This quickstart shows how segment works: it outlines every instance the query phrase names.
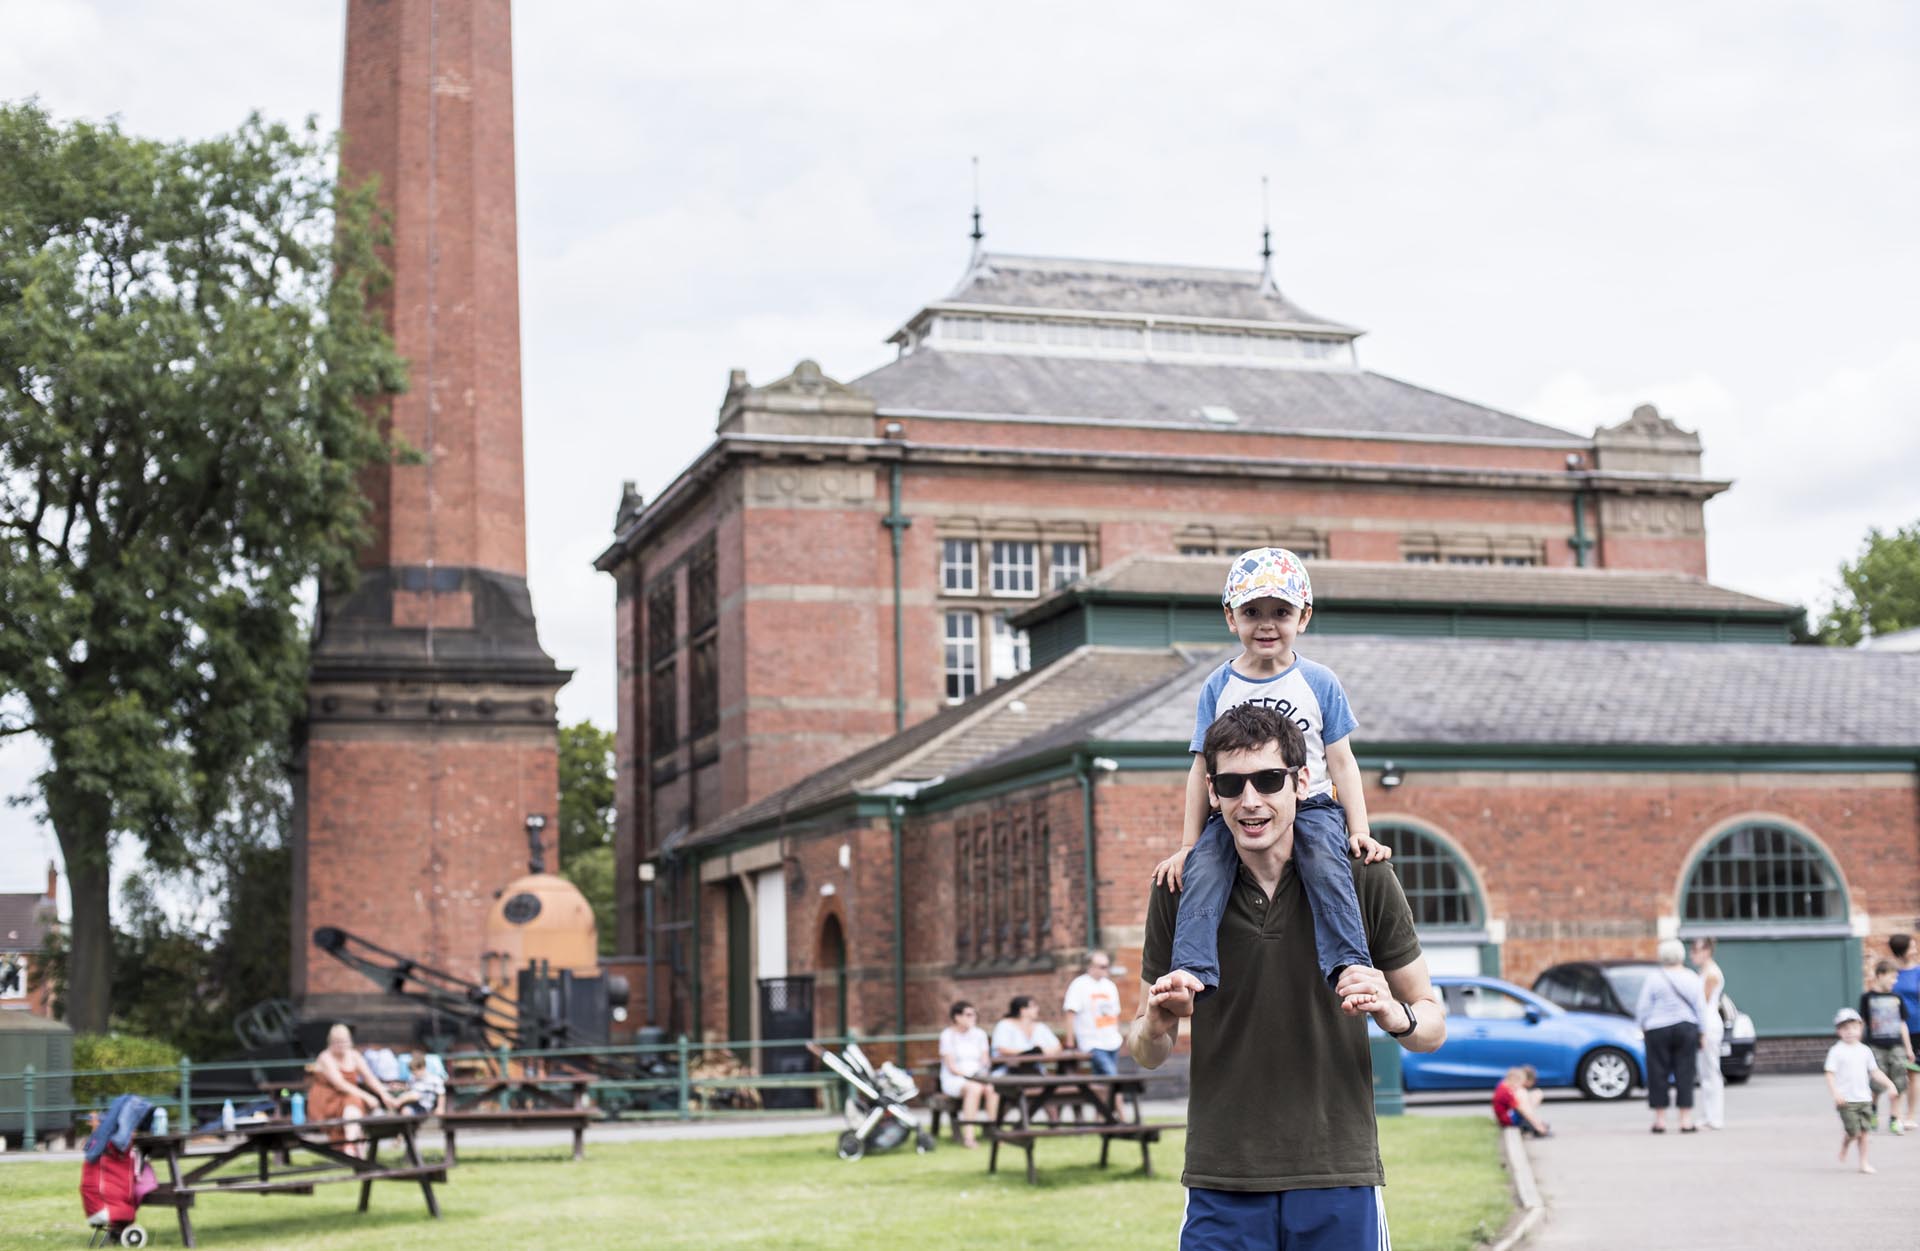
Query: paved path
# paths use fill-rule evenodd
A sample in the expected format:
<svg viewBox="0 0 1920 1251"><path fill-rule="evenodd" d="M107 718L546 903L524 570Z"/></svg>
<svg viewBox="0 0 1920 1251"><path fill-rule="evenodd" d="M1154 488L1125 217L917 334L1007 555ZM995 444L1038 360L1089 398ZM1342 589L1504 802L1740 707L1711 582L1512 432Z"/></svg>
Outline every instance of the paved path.
<svg viewBox="0 0 1920 1251"><path fill-rule="evenodd" d="M1869 1148L1876 1175L1859 1175L1852 1154L1844 1168L1836 1160L1841 1130L1821 1075L1759 1075L1727 1092L1728 1129L1677 1135L1671 1110L1667 1134L1654 1136L1644 1099L1615 1105L1551 1098L1544 1111L1556 1135L1526 1144L1547 1208L1547 1218L1526 1244L1528 1251L1585 1251L1596 1248L1718 1249L1909 1248L1920 1246L1920 1136L1873 1135Z"/></svg>

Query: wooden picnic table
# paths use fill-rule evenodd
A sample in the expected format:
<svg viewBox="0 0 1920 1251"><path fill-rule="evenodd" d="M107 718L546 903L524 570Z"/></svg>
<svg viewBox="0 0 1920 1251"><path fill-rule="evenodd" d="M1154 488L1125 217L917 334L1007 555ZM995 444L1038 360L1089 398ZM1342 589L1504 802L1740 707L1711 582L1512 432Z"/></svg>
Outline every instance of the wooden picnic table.
<svg viewBox="0 0 1920 1251"><path fill-rule="evenodd" d="M550 1108L576 1108L586 1106L589 1101L588 1091L600 1079L584 1073L542 1077L494 1077L448 1081L446 1087L447 1104L467 1108L486 1103L495 1103L504 1110L517 1101L527 1106Z"/></svg>
<svg viewBox="0 0 1920 1251"><path fill-rule="evenodd" d="M431 1217L440 1215L432 1184L446 1182L451 1160L428 1165L420 1158L416 1138L421 1117L384 1115L293 1124L280 1120L240 1124L232 1132L200 1137L185 1132L135 1135L133 1142L156 1165L165 1164L165 1179L143 1203L175 1207L184 1246L197 1247L189 1213L198 1196L218 1193L311 1194L317 1184L358 1181L361 1186L358 1211L367 1211L374 1180L418 1181ZM359 1125L368 1154L363 1160L328 1139L329 1130ZM398 1166L382 1166L378 1159L381 1142L399 1138L405 1163ZM220 1170L253 1157L256 1166L248 1172L215 1176ZM321 1163L292 1165L295 1152L317 1157ZM216 1138L209 1148L189 1150L207 1137Z"/></svg>
<svg viewBox="0 0 1920 1251"><path fill-rule="evenodd" d="M1150 1148L1163 1131L1184 1128L1184 1122L1147 1123L1142 1120L1140 1096L1148 1082L1162 1075L1133 1074L1110 1076L1085 1073L1065 1073L1048 1075L1006 1074L985 1078L999 1095L999 1113L985 1128L990 1140L989 1173L997 1172L998 1148L1003 1141L1024 1149L1028 1183L1037 1184L1033 1147L1037 1139L1098 1135L1101 1139L1100 1167L1106 1168L1111 1144L1115 1138L1137 1141L1141 1148L1143 1173L1152 1176ZM1064 1106L1090 1110L1094 1118L1067 1125L1036 1126L1034 1114ZM1123 1114L1123 1105L1130 1105L1130 1112Z"/></svg>

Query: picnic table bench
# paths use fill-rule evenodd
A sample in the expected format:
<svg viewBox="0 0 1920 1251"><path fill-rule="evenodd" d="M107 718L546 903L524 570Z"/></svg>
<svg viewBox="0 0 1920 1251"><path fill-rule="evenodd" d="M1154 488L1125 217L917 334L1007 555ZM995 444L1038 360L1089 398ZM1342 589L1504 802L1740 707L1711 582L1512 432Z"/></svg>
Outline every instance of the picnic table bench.
<svg viewBox="0 0 1920 1251"><path fill-rule="evenodd" d="M1106 1168L1113 1139L1136 1141L1142 1150L1142 1173L1152 1176L1150 1148L1165 1131L1185 1129L1185 1122L1146 1123L1141 1119L1140 1094L1152 1077L1138 1074L1119 1076L1067 1073L1048 1075L1005 1074L986 1078L1000 1096L999 1115L985 1127L990 1141L989 1173L996 1172L999 1147L1003 1142L1024 1149L1028 1184L1038 1184L1033 1148L1039 1139L1098 1136L1101 1140L1100 1167ZM1087 1109L1094 1113L1092 1119L1071 1124L1035 1125L1034 1114L1064 1105ZM1122 1116L1122 1099L1131 1104L1131 1116Z"/></svg>
<svg viewBox="0 0 1920 1251"><path fill-rule="evenodd" d="M174 1207L185 1247L197 1247L189 1213L199 1196L219 1193L312 1194L314 1185L358 1181L361 1187L357 1211L367 1211L374 1181L417 1181L429 1213L436 1220L440 1214L432 1184L446 1182L452 1159L427 1165L420 1157L416 1139L419 1117L383 1115L292 1124L286 1120L246 1123L216 1137L210 1149L189 1150L198 1139L186 1132L135 1135L133 1142L156 1165L164 1165L165 1178L143 1204ZM362 1159L329 1140L329 1131L358 1125L368 1154ZM378 1159L381 1142L399 1138L405 1163L383 1167ZM251 1156L257 1160L250 1172L214 1176L218 1171ZM318 1157L320 1164L291 1165L295 1152Z"/></svg>
<svg viewBox="0 0 1920 1251"><path fill-rule="evenodd" d="M948 1117L952 1132L957 1138L962 1121L960 1100L943 1092L938 1084L943 1063L937 1060L913 1070L931 1075L932 1091L924 1097L924 1104L930 1112L930 1131L937 1140L942 1117ZM1091 1053L1086 1051L1063 1051L1051 1057L1029 1060L1014 1066L1018 1072L1031 1072L1036 1065L1051 1065L1062 1073L1080 1072L1091 1061ZM985 1118L974 1118L972 1123L980 1125L989 1124ZM997 1063L1011 1063L1006 1058ZM1080 1110L1075 1106L1075 1116Z"/></svg>
<svg viewBox="0 0 1920 1251"><path fill-rule="evenodd" d="M586 1074L565 1074L545 1077L493 1077L451 1080L446 1085L446 1105L464 1107L494 1102L502 1107L517 1103L530 1107L560 1108L581 1107L587 1105L589 1089L600 1079Z"/></svg>
<svg viewBox="0 0 1920 1251"><path fill-rule="evenodd" d="M518 1129L543 1128L562 1128L572 1130L572 1160L584 1159L584 1133L589 1124L602 1118L600 1110L589 1107L566 1108L521 1108L446 1110L438 1117L444 1136L445 1161L450 1165L456 1162L456 1132L461 1129L503 1128Z"/></svg>

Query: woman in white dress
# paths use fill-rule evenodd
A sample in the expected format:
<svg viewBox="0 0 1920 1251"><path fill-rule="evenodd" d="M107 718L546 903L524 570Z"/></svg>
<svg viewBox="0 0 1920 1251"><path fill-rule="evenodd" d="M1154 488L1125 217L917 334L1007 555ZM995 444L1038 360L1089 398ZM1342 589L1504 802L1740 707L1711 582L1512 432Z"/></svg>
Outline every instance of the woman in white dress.
<svg viewBox="0 0 1920 1251"><path fill-rule="evenodd" d="M985 1080L990 1068L990 1049L988 1036L977 1024L977 1014L972 1003L957 1000L950 1008L950 1026L943 1030L939 1039L940 1067L940 1085L943 1093L962 1102L956 1122L960 1126L962 1145L969 1149L977 1146L975 1123L983 1111L989 1122L997 1115L997 1095Z"/></svg>
<svg viewBox="0 0 1920 1251"><path fill-rule="evenodd" d="M1724 1030L1722 999L1725 988L1725 977L1714 956L1715 942L1711 937L1694 939L1691 945L1692 962L1702 981L1705 1010L1702 1022L1699 1067L1699 1096L1701 1120L1707 1129L1717 1130L1724 1128L1724 1078L1719 1064Z"/></svg>

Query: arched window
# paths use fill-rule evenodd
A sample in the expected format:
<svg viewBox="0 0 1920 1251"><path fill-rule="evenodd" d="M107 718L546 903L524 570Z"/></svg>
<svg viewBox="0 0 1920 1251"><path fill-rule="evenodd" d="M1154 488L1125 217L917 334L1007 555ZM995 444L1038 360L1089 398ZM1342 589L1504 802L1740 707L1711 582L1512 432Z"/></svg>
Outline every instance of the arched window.
<svg viewBox="0 0 1920 1251"><path fill-rule="evenodd" d="M1824 853L1809 838L1783 826L1765 823L1740 825L1721 834L1695 862L1685 889L1684 921L1699 923L1730 923L1772 921L1830 923L1846 921L1845 899L1837 875Z"/></svg>
<svg viewBox="0 0 1920 1251"><path fill-rule="evenodd" d="M1391 863L1410 905L1416 926L1421 929L1481 929L1485 923L1479 896L1473 880L1456 853L1440 839L1407 825L1377 824L1372 827L1373 838L1393 849Z"/></svg>

